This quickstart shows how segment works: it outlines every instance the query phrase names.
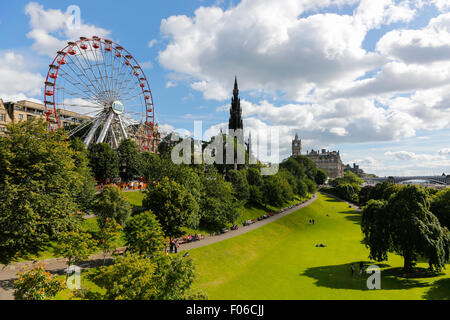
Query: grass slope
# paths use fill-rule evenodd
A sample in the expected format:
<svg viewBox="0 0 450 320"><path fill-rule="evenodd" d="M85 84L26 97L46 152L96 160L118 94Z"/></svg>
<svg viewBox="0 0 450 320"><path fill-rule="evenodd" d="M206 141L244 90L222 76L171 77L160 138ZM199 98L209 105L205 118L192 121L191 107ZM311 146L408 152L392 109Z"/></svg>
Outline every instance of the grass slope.
<svg viewBox="0 0 450 320"><path fill-rule="evenodd" d="M364 261L367 266L374 263L368 260L368 250L361 242L362 236L359 224L360 216L354 211L349 209L347 204L321 194L318 200L311 205L263 227L235 238L190 251L190 256L194 259L198 275L196 286L206 291L210 299L371 299L450 299L450 272L447 271L437 276L428 277L404 278L398 268L402 267L404 259L393 254L389 254L389 261L378 265L382 267L381 290L368 290L366 286L367 273L362 279L358 276L350 277L350 264L355 263L356 269L360 261ZM318 243L326 244L327 248L315 248ZM310 226L308 222L313 217L317 223ZM417 265L426 269L427 263L422 263Z"/></svg>

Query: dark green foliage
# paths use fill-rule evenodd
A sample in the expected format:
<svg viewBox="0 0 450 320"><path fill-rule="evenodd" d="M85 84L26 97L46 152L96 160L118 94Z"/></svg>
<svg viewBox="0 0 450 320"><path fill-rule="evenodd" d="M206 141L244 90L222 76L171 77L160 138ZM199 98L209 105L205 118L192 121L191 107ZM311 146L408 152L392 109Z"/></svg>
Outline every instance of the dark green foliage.
<svg viewBox="0 0 450 320"><path fill-rule="evenodd" d="M239 215L238 209L242 204L238 201L237 201L233 194L233 189L231 183L225 181L222 175L220 175L214 167L208 167L202 176L202 184L204 187L204 191L200 202L201 212L201 224L205 227L214 230L219 230L232 224L238 219Z"/></svg>
<svg viewBox="0 0 450 320"><path fill-rule="evenodd" d="M265 176L264 181L263 192L265 200L268 204L275 206L282 206L285 201L286 201L285 196L286 192L285 187L285 180L278 175L272 175L270 176Z"/></svg>
<svg viewBox="0 0 450 320"><path fill-rule="evenodd" d="M233 193L234 195L237 199L247 201L250 195L249 190L249 185L247 181L245 173L243 171L233 170L229 170L226 175L226 180L232 184L233 188Z"/></svg>
<svg viewBox="0 0 450 320"><path fill-rule="evenodd" d="M257 186L258 187L262 187L264 183L264 182L259 169L253 168L249 168L247 171L247 176L246 174L247 180L249 185Z"/></svg>
<svg viewBox="0 0 450 320"><path fill-rule="evenodd" d="M255 185L250 185L249 188L249 194L250 194L248 202L254 205L258 206L262 206L264 203L264 196L262 190L261 192L261 188Z"/></svg>
<svg viewBox="0 0 450 320"><path fill-rule="evenodd" d="M317 169L316 175L315 177L315 181L317 185L324 185L328 177L326 172L325 171L321 169Z"/></svg>
<svg viewBox="0 0 450 320"><path fill-rule="evenodd" d="M336 187L341 184L350 184L360 186L365 182L354 173L350 171L348 171L344 173L344 177L337 178L330 182L333 187Z"/></svg>
<svg viewBox="0 0 450 320"><path fill-rule="evenodd" d="M359 193L359 205L362 206L366 205L372 199L372 195L374 188L373 186L364 186L366 187L362 187L360 192Z"/></svg>
<svg viewBox="0 0 450 320"><path fill-rule="evenodd" d="M150 211L146 211L135 216L129 219L124 229L126 242L132 252L136 252L141 255L150 256L163 251L165 247L164 235L161 227L154 214Z"/></svg>
<svg viewBox="0 0 450 320"><path fill-rule="evenodd" d="M105 222L108 218L116 220L121 226L125 226L126 223L131 214L132 209L129 203L117 187L108 185L104 187L102 191L98 194L96 196L92 206L93 210L99 219L99 223L102 227Z"/></svg>
<svg viewBox="0 0 450 320"><path fill-rule="evenodd" d="M123 181L127 182L132 180L136 177L141 177L143 169L143 158L139 150L138 145L134 141L130 139L126 139L121 142L119 147L117 151L119 158L119 174L122 180Z"/></svg>
<svg viewBox="0 0 450 320"><path fill-rule="evenodd" d="M109 144L103 143L98 144L94 144L89 147L89 159L92 170L97 181L102 182L116 178L119 176L119 157L117 153L113 150Z"/></svg>
<svg viewBox="0 0 450 320"><path fill-rule="evenodd" d="M427 258L432 269L439 270L444 267L450 256L450 236L446 228L442 228L438 220L429 210L429 202L427 193L423 188L413 185L408 185L390 198L388 203L370 201L368 206L363 209L362 228L365 237L364 241L371 251L371 257L379 261L387 259L387 252L394 252L404 257L404 272L410 272L419 256Z"/></svg>
<svg viewBox="0 0 450 320"><path fill-rule="evenodd" d="M392 246L391 241L389 225L386 221L389 219L389 215L386 209L387 203L383 201L375 200L370 200L362 212L361 223L361 228L364 235L365 235L364 242L370 250L369 258L378 261L384 261L388 259L387 254Z"/></svg>
<svg viewBox="0 0 450 320"><path fill-rule="evenodd" d="M201 291L192 289L192 286L196 277L194 261L189 257L182 257L180 253L176 255L160 255L155 258L157 266L154 275L155 282L157 283L157 291L152 299L157 300L206 300L207 296Z"/></svg>
<svg viewBox="0 0 450 320"><path fill-rule="evenodd" d="M185 258L180 255L157 255L151 258L147 258L133 254L117 258L113 266L102 267L93 278L98 285L106 290L104 297L107 300L179 300L206 299L206 295L199 291L195 291L191 288L195 278L195 269L191 258Z"/></svg>
<svg viewBox="0 0 450 320"><path fill-rule="evenodd" d="M181 227L190 227L194 228L198 227L199 221L199 206L189 190L175 181L170 181L167 177L154 186L150 186L145 195L143 205L145 208L154 212L162 227L166 236L178 236L182 235Z"/></svg>
<svg viewBox="0 0 450 320"><path fill-rule="evenodd" d="M89 165L88 152L83 142L79 138L75 138L75 139L71 141L71 147L75 152L75 158L74 156L76 170L80 175L80 182L81 184L76 196L76 201L78 205L80 211L86 212L87 210L91 209L93 199L97 191L97 187L94 180L92 171Z"/></svg>
<svg viewBox="0 0 450 320"><path fill-rule="evenodd" d="M433 214L438 218L442 226L444 226L450 229L450 188L446 188L446 189L439 192L433 196L431 203L430 209Z"/></svg>
<svg viewBox="0 0 450 320"><path fill-rule="evenodd" d="M83 155L71 148L64 135L59 132L48 132L47 125L44 121L32 121L9 125L7 135L0 138L0 263L9 263L15 258L28 254L36 254L55 238L58 233L75 229L78 221L72 216L79 210L78 200L87 177L76 168L76 160L83 161Z"/></svg>
<svg viewBox="0 0 450 320"><path fill-rule="evenodd" d="M305 179L304 180L304 181L308 188L308 192L312 194L316 192L317 191L317 187L316 185L311 179L307 178Z"/></svg>
<svg viewBox="0 0 450 320"><path fill-rule="evenodd" d="M306 177L313 181L315 180L317 170L317 166L316 165L312 160L305 156L300 155L298 156L291 157L295 160L303 167L304 173Z"/></svg>

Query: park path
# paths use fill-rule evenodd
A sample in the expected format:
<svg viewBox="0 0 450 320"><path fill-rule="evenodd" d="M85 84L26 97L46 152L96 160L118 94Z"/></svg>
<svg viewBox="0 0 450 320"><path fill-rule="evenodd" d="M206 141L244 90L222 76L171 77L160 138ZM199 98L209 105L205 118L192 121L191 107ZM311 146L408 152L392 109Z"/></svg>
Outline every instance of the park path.
<svg viewBox="0 0 450 320"><path fill-rule="evenodd" d="M67 267L66 259L62 258L57 258L55 259L50 259L37 261L23 262L11 264L6 266L0 264L0 300L13 300L13 283L17 278L17 274L25 267L30 267L38 263L42 263L47 271L51 272L53 274L64 274ZM312 198L304 203L299 205L261 221L259 221L247 227L240 226L238 230L215 236L206 236L203 240L180 245L179 251L186 251L205 246L232 238L254 230L273 222L297 211L300 209L310 205L318 199L318 194L315 194ZM103 253L91 255L90 260L78 265L83 269L87 269L98 266L103 265ZM112 262L112 256L107 256L108 263Z"/></svg>

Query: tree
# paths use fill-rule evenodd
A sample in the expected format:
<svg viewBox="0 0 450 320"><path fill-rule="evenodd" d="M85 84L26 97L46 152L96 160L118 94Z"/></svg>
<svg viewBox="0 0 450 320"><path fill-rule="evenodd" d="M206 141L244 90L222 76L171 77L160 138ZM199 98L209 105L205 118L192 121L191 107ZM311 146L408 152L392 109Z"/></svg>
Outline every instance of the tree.
<svg viewBox="0 0 450 320"><path fill-rule="evenodd" d="M119 158L120 178L121 176L122 181L131 181L136 176L141 176L143 172L143 159L140 152L137 144L131 139L126 139L121 142L119 147L117 151Z"/></svg>
<svg viewBox="0 0 450 320"><path fill-rule="evenodd" d="M82 140L78 138L71 140L70 148L75 151L74 156L75 166L76 170L80 175L80 182L79 189L76 195L76 201L80 210L85 212L91 208L92 202L97 191L96 185L94 180L92 171L89 164L88 152Z"/></svg>
<svg viewBox="0 0 450 320"><path fill-rule="evenodd" d="M199 298L206 299L206 295L192 290L192 285L195 278L195 269L191 259L182 257L179 255L157 255L151 259L134 254L130 254L117 258L113 265L101 268L94 277L94 281L101 287L106 289L105 299L110 300L185 300L195 298Z"/></svg>
<svg viewBox="0 0 450 320"><path fill-rule="evenodd" d="M315 163L310 159L306 156L298 155L298 156L291 157L300 164L303 168L305 174L309 179L314 180L316 175L317 169L317 167Z"/></svg>
<svg viewBox="0 0 450 320"><path fill-rule="evenodd" d="M143 206L148 210L154 212L164 231L165 235L169 236L178 236L182 235L181 227L197 227L199 222L199 206L190 192L184 187L175 181L171 181L166 177L156 185L148 189L143 200Z"/></svg>
<svg viewBox="0 0 450 320"><path fill-rule="evenodd" d="M89 256L95 252L97 243L92 237L90 233L80 229L80 230L68 232L61 233L54 251L56 255L60 256L67 259L67 267L87 260Z"/></svg>
<svg viewBox="0 0 450 320"><path fill-rule="evenodd" d="M9 263L16 258L30 254L36 254L44 248L61 232L76 229L78 222L73 215L80 209L77 201L85 178L77 169L75 159L82 157L78 152L71 148L66 136L60 132L49 132L47 123L43 121L32 121L9 125L6 136L0 138L0 263Z"/></svg>
<svg viewBox="0 0 450 320"><path fill-rule="evenodd" d="M324 185L328 177L327 178L327 173L323 170L318 168L315 177L315 181L317 185Z"/></svg>
<svg viewBox="0 0 450 320"><path fill-rule="evenodd" d="M247 176L246 174L247 180L249 185L253 186L262 187L264 183L263 179L259 170L255 168L249 168L247 171Z"/></svg>
<svg viewBox="0 0 450 320"><path fill-rule="evenodd" d="M160 255L156 257L157 267L155 271L155 281L158 283L156 293L153 298L157 300L191 300L195 298L195 300L206 300L207 296L203 292L192 290L192 286L196 277L195 267L191 257L183 257L179 254L174 255Z"/></svg>
<svg viewBox="0 0 450 320"><path fill-rule="evenodd" d="M360 178L354 173L350 171L347 171L344 173L344 177L337 178L332 181L331 184L334 187L336 187L341 184L350 184L360 186L364 183L364 180Z"/></svg>
<svg viewBox="0 0 450 320"><path fill-rule="evenodd" d="M150 211L147 211L133 217L128 221L124 231L127 244L131 250L140 254L148 257L162 251L165 247L164 235L161 227L154 214Z"/></svg>
<svg viewBox="0 0 450 320"><path fill-rule="evenodd" d="M305 178L304 181L308 188L308 192L312 194L316 193L317 189L317 187L315 183L310 179L309 178Z"/></svg>
<svg viewBox="0 0 450 320"><path fill-rule="evenodd" d="M232 184L234 192L233 193L236 198L240 200L247 201L250 195L249 192L249 185L244 172L243 171L233 170L229 170L226 175L226 180Z"/></svg>
<svg viewBox="0 0 450 320"><path fill-rule="evenodd" d="M114 178L118 177L119 173L119 157L117 153L113 150L109 144L103 143L98 144L94 144L89 147L89 155L90 165L94 174L95 178L100 182L105 182Z"/></svg>
<svg viewBox="0 0 450 320"><path fill-rule="evenodd" d="M249 188L249 195L250 193L249 199L249 203L254 204L252 205L262 206L264 203L264 196L262 190L261 192L261 188L255 185L250 185Z"/></svg>
<svg viewBox="0 0 450 320"><path fill-rule="evenodd" d="M157 286L154 277L154 273L157 265L149 259L136 255L126 255L116 259L113 265L107 267L103 266L98 271L92 278L98 285L106 290L104 298L108 300L150 300L156 294Z"/></svg>
<svg viewBox="0 0 450 320"><path fill-rule="evenodd" d="M106 221L106 219L115 219L121 226L125 225L132 211L131 206L117 187L108 185L104 187L102 191L98 194L97 194L93 203L92 207L96 215L98 216L101 228Z"/></svg>
<svg viewBox="0 0 450 320"><path fill-rule="evenodd" d="M442 228L438 220L429 210L429 203L426 191L421 187L414 185L407 185L392 197L386 205L381 202L370 201L368 206L364 208L362 215L362 230L365 236L364 241L371 251L371 258L380 261L386 260L387 252L394 252L404 257L404 272L411 272L418 256L427 258L431 269L440 270L450 258L450 236L447 228Z"/></svg>
<svg viewBox="0 0 450 320"><path fill-rule="evenodd" d="M18 279L14 283L14 300L47 300L56 296L65 287L62 282L52 277L50 273L46 272L43 265L40 264L30 270L23 269L18 275Z"/></svg>
<svg viewBox="0 0 450 320"><path fill-rule="evenodd" d="M239 208L241 205L240 201L237 201L233 194L232 184L224 180L223 176L219 174L215 168L209 167L207 171L202 176L202 184L204 187L204 192L200 201L201 213L201 225L209 229L218 230L234 223L239 216Z"/></svg>
<svg viewBox="0 0 450 320"><path fill-rule="evenodd" d="M106 256L116 248L116 243L120 236L120 230L122 229L121 225L117 223L115 219L111 218L107 218L104 223L99 223L100 231L98 234L99 236L98 242L101 249L104 255L104 259L103 263L107 262L106 261ZM99 222L99 220L96 221Z"/></svg>
<svg viewBox="0 0 450 320"><path fill-rule="evenodd" d="M278 175L264 176L264 182L263 191L265 203L275 206L282 206L285 200L284 195L284 182L282 178Z"/></svg>
<svg viewBox="0 0 450 320"><path fill-rule="evenodd" d="M446 188L446 189L439 192L433 196L430 209L434 215L438 218L442 226L444 226L450 229L450 188Z"/></svg>

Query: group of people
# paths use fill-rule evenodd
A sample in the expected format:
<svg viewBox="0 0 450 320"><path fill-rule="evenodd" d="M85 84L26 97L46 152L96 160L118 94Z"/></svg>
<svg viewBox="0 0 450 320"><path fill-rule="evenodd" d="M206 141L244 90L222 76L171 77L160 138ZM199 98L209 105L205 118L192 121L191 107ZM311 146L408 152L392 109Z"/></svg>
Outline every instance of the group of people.
<svg viewBox="0 0 450 320"><path fill-rule="evenodd" d="M311 224L314 225L315 224L315 220L313 219L311 220L310 218L309 222L310 226Z"/></svg>
<svg viewBox="0 0 450 320"><path fill-rule="evenodd" d="M359 273L361 277L362 275L364 270L364 266L363 262L360 262L359 267ZM351 268L351 272L352 278L355 272L355 268L354 264L351 264L350 270Z"/></svg>

